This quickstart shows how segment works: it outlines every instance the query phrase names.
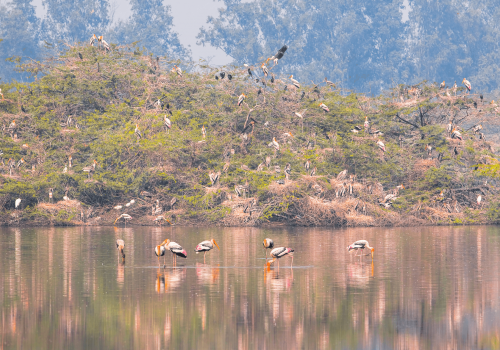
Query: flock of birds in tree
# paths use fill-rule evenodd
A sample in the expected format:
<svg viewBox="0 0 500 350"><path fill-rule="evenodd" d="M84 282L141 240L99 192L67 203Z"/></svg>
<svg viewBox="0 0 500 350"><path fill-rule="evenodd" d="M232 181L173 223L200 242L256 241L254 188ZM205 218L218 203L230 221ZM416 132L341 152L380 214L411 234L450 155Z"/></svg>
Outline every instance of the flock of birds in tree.
<svg viewBox="0 0 500 350"><path fill-rule="evenodd" d="M271 76L270 82L275 83L275 76L269 72L281 60L289 47L285 45L280 48L276 54L266 59L261 65L262 72L265 77ZM365 121L363 126L355 126L351 131L355 133L363 132L374 135L377 138L384 135L383 132L377 129L371 129L368 117L365 117ZM157 108L163 110L165 109L167 113L164 117L164 126L167 133L172 127L172 122L167 115L173 116L168 102L165 106L160 98L153 104ZM94 33L90 40L90 46L96 45L100 48L102 47L106 52L111 50L110 45L104 40L103 36L97 37ZM450 122L447 126L447 133L453 139L462 140L462 135L457 126L455 126ZM16 164L14 160L9 159L9 163L10 176L15 167L19 168L25 163L23 157ZM83 167L82 171L88 173L89 178L96 169L97 163L95 159L90 166ZM484 135L481 131L483 127L479 124L472 127L474 134L479 133L480 140L486 140ZM13 138L17 137L15 119L9 125L8 130ZM273 148L276 152L280 152L280 145L274 136L268 146ZM249 123L245 127L242 134L245 135L251 126L252 132L256 122L254 118L249 118ZM379 149L383 154L387 151L383 140L377 139L376 144ZM181 68L175 64L170 71L182 78L183 74ZM212 185L216 183L221 172L209 174ZM245 192L245 186L241 185L237 185L234 190L238 196ZM123 212L115 221L122 219L126 222L133 218L129 215ZM144 137L137 123L134 132L138 140ZM237 105L241 107L247 96L243 93L238 97ZM291 74L289 78L295 88L300 88L300 84ZM72 166L72 158L70 154L68 162L63 171L65 174ZM469 93L472 88L471 83L465 78L462 81ZM319 106L326 114L330 111L329 107L324 103L320 103ZM222 71L215 76L215 80L224 79L227 73ZM244 64L249 76L253 77L252 67L247 64ZM162 216L157 216L154 221L161 224L162 221L170 222ZM303 120L306 110L299 112L294 112L296 116ZM201 142L205 140L207 133L205 126L202 126L201 132L203 139ZM291 171L290 164L285 170L285 175L288 180ZM335 87L334 83L330 81L325 77L325 83L331 87ZM409 92L418 96L418 88L411 88ZM20 206L21 200L19 197L15 202L16 209ZM313 176L316 174L317 167L314 167L309 175ZM426 151L431 154L432 146L426 145ZM456 80L453 86L453 92L456 94L457 87ZM308 160L305 165L306 170L309 171L310 163ZM444 80L440 85L440 90L446 87ZM291 133L285 133L283 137L293 137ZM233 76L228 73L227 76L228 80L232 80ZM258 169L263 170L264 163L259 165ZM271 67L267 67L270 61L275 64ZM71 124L71 117L69 115L67 124ZM270 159L266 160L266 164L269 168ZM284 180L278 180L278 183L284 184ZM113 209L122 209L122 206L117 206ZM125 204L127 207L134 203L133 202ZM4 99L1 89L0 90L0 96ZM264 87L267 83L262 79ZM79 53L80 60L84 58ZM22 146L28 148L28 143ZM478 198L478 205L482 199ZM447 88L446 93L450 96ZM258 77L255 82L259 82ZM454 151L457 155L456 147ZM279 172L278 165L276 171ZM159 214L157 209L155 214ZM304 97L304 91L301 97ZM152 212L155 213L154 207ZM244 165L241 166L245 170ZM481 101L483 97L481 94Z"/></svg>
<svg viewBox="0 0 500 350"><path fill-rule="evenodd" d="M280 247L274 248L274 241L268 237L263 240L263 245L266 255L266 266L269 267L276 262L279 269L279 259L288 256L291 258L290 268L293 264L294 249L287 247ZM158 260L158 264L161 269L160 256L164 256L164 262L163 267L165 267L165 256L168 249L172 254L172 265L174 268L177 264L177 257L187 258L187 252L181 245L168 239L166 239L154 248L154 252ZM367 249L370 253L373 260L374 254L374 248L370 246L368 240L358 240L347 247L347 252L355 251L357 256L362 256L364 249ZM196 254L200 253L204 253L204 262L205 264L206 253L215 248L216 246L220 252L219 246L214 239L210 239L201 242L196 246L194 250ZM116 247L120 255L125 259L125 252L124 254L125 242L121 239L117 239L116 243ZM271 249L269 256L272 260L268 260L267 249Z"/></svg>

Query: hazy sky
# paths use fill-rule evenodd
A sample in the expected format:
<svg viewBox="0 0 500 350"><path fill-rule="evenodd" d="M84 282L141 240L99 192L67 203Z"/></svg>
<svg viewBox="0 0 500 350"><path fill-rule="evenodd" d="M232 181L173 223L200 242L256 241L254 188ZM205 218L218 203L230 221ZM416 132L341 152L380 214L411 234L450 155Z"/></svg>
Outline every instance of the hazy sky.
<svg viewBox="0 0 500 350"><path fill-rule="evenodd" d="M207 59L213 57L211 63L215 65L221 65L229 63L233 60L229 57L224 52L211 46L206 46L196 45L196 36L201 26L205 25L208 16L212 16L216 17L218 13L217 9L225 6L222 2L210 0L184 0L180 1L164 0L164 4L171 6L172 13L175 30L179 35L181 43L191 49L194 61L200 58ZM115 9L115 16L114 20L125 19L129 17L131 7L128 0L110 0L111 7ZM46 12L42 4L43 0L33 0L33 5L36 6L37 15L41 18Z"/></svg>

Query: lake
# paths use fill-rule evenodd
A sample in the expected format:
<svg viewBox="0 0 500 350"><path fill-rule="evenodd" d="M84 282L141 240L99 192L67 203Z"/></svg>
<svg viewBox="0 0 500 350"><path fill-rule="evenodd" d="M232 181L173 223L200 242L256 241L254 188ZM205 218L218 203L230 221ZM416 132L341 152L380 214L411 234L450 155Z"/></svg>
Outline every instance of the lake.
<svg viewBox="0 0 500 350"><path fill-rule="evenodd" d="M0 296L2 349L381 349L500 349L500 226L473 226L466 227L370 228L333 229L317 228L218 228L142 227L0 228ZM187 259L177 258L177 268L172 268L172 255L167 251L164 267L159 268L153 247L167 238L179 243L188 251ZM273 238L276 247L285 246L295 249L292 269L290 257L281 258L279 267L265 268L265 252L261 243L265 237ZM370 256L358 257L348 253L346 247L357 239L367 239L375 249L373 262ZM209 251L203 264L203 254L194 254L194 248L200 242L214 237L221 249ZM115 243L119 237L125 241L125 262L120 261Z"/></svg>

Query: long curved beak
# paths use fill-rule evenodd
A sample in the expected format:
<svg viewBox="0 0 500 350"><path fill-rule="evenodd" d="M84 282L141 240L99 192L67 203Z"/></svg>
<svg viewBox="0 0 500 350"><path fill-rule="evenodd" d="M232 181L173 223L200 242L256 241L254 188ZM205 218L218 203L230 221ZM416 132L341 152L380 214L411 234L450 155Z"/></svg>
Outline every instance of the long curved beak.
<svg viewBox="0 0 500 350"><path fill-rule="evenodd" d="M220 249L218 245L214 239L213 241L215 245L216 245L220 252Z"/></svg>
<svg viewBox="0 0 500 350"><path fill-rule="evenodd" d="M169 240L170 239L166 239L159 245L162 246L166 244L170 243Z"/></svg>

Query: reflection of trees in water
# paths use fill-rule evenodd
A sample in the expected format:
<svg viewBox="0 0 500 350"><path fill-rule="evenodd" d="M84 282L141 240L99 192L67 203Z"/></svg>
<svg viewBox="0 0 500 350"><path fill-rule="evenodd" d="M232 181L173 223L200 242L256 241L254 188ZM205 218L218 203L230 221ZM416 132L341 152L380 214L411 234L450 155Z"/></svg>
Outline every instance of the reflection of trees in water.
<svg viewBox="0 0 500 350"><path fill-rule="evenodd" d="M63 348L69 344L93 344L95 348L259 348L364 348L376 341L384 348L408 349L437 348L491 348L499 340L500 328L500 296L499 231L496 227L457 228L388 229L344 230L330 234L320 230L302 230L299 236L240 229L232 236L229 230L221 241L220 267L196 263L195 267L155 269L151 246L168 235L159 231L148 236L137 228L106 234L106 229L65 229L7 230L0 242L2 336L10 347L22 340L22 348L46 348L47 339L51 340L51 348ZM270 235L281 245L302 248L294 254L298 268L265 269L261 238ZM376 249L374 264L369 259L351 259L344 248L359 236L370 240ZM117 265L115 242L118 236L126 241L127 260L125 265ZM182 235L180 240L189 248L201 240L199 236ZM316 254L320 248L329 254ZM49 325L58 325L51 332Z"/></svg>

